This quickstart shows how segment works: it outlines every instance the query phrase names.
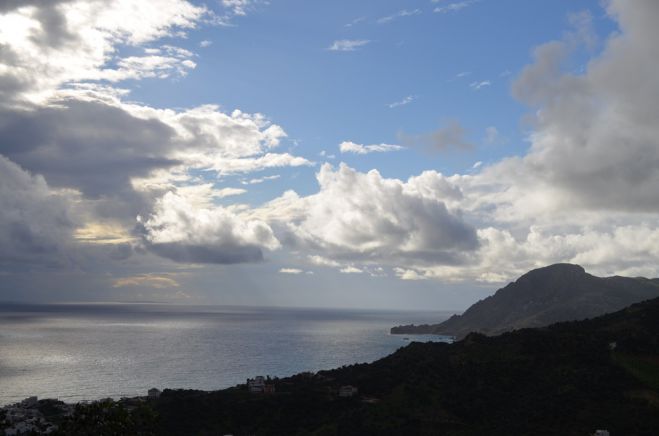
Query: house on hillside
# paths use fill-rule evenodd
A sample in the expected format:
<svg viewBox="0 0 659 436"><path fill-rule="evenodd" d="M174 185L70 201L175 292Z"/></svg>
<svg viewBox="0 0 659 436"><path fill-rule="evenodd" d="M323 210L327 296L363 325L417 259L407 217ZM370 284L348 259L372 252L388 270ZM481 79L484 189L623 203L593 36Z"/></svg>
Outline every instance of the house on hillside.
<svg viewBox="0 0 659 436"><path fill-rule="evenodd" d="M263 393L265 388L265 378L262 376L256 376L255 378L251 379L247 379L247 388L249 392L254 393Z"/></svg>
<svg viewBox="0 0 659 436"><path fill-rule="evenodd" d="M269 376L267 379L262 376L257 376L252 379L247 379L247 388L250 393L275 394L275 387L274 383L271 383Z"/></svg>

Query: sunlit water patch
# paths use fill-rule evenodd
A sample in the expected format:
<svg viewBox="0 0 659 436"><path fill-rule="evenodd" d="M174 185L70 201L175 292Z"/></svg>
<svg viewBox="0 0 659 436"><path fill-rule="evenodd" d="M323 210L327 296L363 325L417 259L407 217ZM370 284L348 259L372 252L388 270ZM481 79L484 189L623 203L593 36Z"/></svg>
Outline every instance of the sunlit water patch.
<svg viewBox="0 0 659 436"><path fill-rule="evenodd" d="M360 362L370 362L391 353L411 340L443 340L435 336L402 337L388 334L391 326L402 324L437 322L451 315L446 312L404 312L348 310L206 307L152 305L49 305L40 306L0 305L0 404L17 401L30 395L73 401L98 398L143 395L149 387L214 390L237 384L254 375L288 376L303 371L315 371Z"/></svg>

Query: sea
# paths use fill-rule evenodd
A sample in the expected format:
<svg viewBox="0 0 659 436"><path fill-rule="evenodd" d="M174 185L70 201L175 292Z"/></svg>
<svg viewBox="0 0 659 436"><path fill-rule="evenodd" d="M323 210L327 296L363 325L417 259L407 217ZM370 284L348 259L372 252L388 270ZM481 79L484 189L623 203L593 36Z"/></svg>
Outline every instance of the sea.
<svg viewBox="0 0 659 436"><path fill-rule="evenodd" d="M377 360L414 341L450 341L447 337L426 335L409 337L388 334L392 326L403 324L436 323L448 318L454 312L431 312L325 309L206 306L182 306L158 304L58 304L44 305L0 304L0 405L10 404L35 395L41 398L56 398L66 402L146 395L148 388L217 390L244 383L246 378L261 375L283 377L306 371L315 371Z"/></svg>

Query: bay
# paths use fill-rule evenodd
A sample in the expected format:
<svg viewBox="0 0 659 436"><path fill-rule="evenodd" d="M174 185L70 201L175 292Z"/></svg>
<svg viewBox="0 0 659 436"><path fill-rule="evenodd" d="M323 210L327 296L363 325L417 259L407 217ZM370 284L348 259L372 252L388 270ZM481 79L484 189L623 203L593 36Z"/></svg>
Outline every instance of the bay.
<svg viewBox="0 0 659 436"><path fill-rule="evenodd" d="M438 322L448 318L453 312L426 312L329 309L238 307L215 306L181 306L154 304L68 304L44 305L1 304L0 309L0 405L15 402L32 395L71 402L101 398L144 395L150 387L213 390L235 385L254 375L286 376L305 371L314 371L376 360L409 343L405 337L389 334L390 327L401 324ZM413 336L413 340L447 340L436 336Z"/></svg>

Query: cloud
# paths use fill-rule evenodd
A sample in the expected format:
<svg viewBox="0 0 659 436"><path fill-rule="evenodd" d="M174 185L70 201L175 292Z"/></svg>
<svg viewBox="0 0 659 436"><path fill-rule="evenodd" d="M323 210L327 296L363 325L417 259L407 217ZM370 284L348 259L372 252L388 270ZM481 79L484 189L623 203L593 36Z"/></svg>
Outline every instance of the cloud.
<svg viewBox="0 0 659 436"><path fill-rule="evenodd" d="M425 280L428 278L414 270L410 269L398 268L394 268L394 271L397 277L402 280L417 281L421 280Z"/></svg>
<svg viewBox="0 0 659 436"><path fill-rule="evenodd" d="M402 100L388 104L387 106L392 109L397 107L406 105L411 103L416 100L417 97L413 95L409 95L405 97Z"/></svg>
<svg viewBox="0 0 659 436"><path fill-rule="evenodd" d="M312 255L308 256L308 258L311 263L315 265L329 267L333 267L337 268L340 267L340 263L336 261L317 255Z"/></svg>
<svg viewBox="0 0 659 436"><path fill-rule="evenodd" d="M92 198L130 191L130 177L144 176L154 169L171 167L181 162L173 157L175 132L171 127L155 119L148 120L137 118L118 107L99 102L68 100L54 106L38 107L28 111L1 110L0 135L2 141L0 152L29 170L44 175L50 184L60 187L73 188Z"/></svg>
<svg viewBox="0 0 659 436"><path fill-rule="evenodd" d="M351 40L346 39L342 40L335 40L328 48L328 50L333 51L355 51L360 48L370 43L370 40Z"/></svg>
<svg viewBox="0 0 659 436"><path fill-rule="evenodd" d="M247 190L239 188L224 188L217 190L216 196L219 198L225 198L225 197L241 195L247 192Z"/></svg>
<svg viewBox="0 0 659 436"><path fill-rule="evenodd" d="M248 9L253 6L257 2L254 0L221 0L222 5L229 10L235 15L243 16L247 14Z"/></svg>
<svg viewBox="0 0 659 436"><path fill-rule="evenodd" d="M374 152L384 152L399 151L405 148L398 145L386 144L381 144L365 145L359 144L349 141L343 141L339 146L340 152L343 153L366 154Z"/></svg>
<svg viewBox="0 0 659 436"><path fill-rule="evenodd" d="M168 276L155 275L151 274L143 274L134 276L119 278L113 281L112 287L117 288L127 287L136 288L148 288L163 289L176 287L180 287L180 284L174 279Z"/></svg>
<svg viewBox="0 0 659 436"><path fill-rule="evenodd" d="M184 0L158 0L134 3L117 0L100 2L75 1L45 2L9 2L0 13L0 40L3 44L0 53L0 94L5 105L26 101L41 102L48 99L62 84L92 80L121 80L159 75L170 75L172 70L184 73L194 66L189 57L177 55L137 57L133 56L123 57L117 48L121 46L136 47L166 37L172 37L196 26L209 12L206 8L194 5Z"/></svg>
<svg viewBox="0 0 659 436"><path fill-rule="evenodd" d="M349 28L354 26L360 23L365 21L367 19L364 17L359 17L344 25L344 27Z"/></svg>
<svg viewBox="0 0 659 436"><path fill-rule="evenodd" d="M631 5L621 1L612 1L607 12L619 21L621 32L610 36L601 54L594 56L582 74L564 71L562 65L578 44L587 44L579 30L566 34L564 39L543 44L534 51L534 62L524 69L513 84L514 95L534 109L534 130L530 136L531 146L526 156L508 158L489 166L485 166L474 176L461 176L455 180L464 195L460 205L478 226L479 249L467 254L468 260L459 265L443 265L415 268L425 276L445 281L471 280L502 282L531 268L555 262L575 262L598 274L659 275L656 263L657 215L659 176L659 129L650 114L657 112L657 99L650 96L659 94L659 81L655 73L659 52L649 41L659 36L653 23L659 15L659 5L649 1Z"/></svg>
<svg viewBox="0 0 659 436"><path fill-rule="evenodd" d="M651 1L634 2L634 6L622 1L611 1L607 7L608 14L618 20L621 31L609 38L601 54L589 62L584 74L578 75L562 71L561 64L573 47L574 39L568 34L566 40L547 43L536 49L534 63L524 69L513 86L515 96L537 109L531 150L520 164L544 183L553 185L561 192L564 201L602 210L659 211L659 126L651 114L659 112L659 81L656 74L659 63L659 48L650 42L659 37L659 31L652 21L659 16L659 4Z"/></svg>
<svg viewBox="0 0 659 436"><path fill-rule="evenodd" d="M467 132L460 122L456 120L450 120L444 125L434 132L418 135L408 135L404 133L399 134L401 142L411 147L422 147L432 151L444 151L452 148L459 149L468 149L474 147L466 138Z"/></svg>
<svg viewBox="0 0 659 436"><path fill-rule="evenodd" d="M64 91L62 98L45 107L34 107L29 110L0 109L0 152L28 170L43 175L53 187L74 189L91 201L99 213L128 221L137 215L148 213L156 197L190 179L189 172L194 169L224 175L251 172L273 167L313 165L309 160L286 153L273 152L285 135L283 129L270 123L261 114L248 114L238 111L226 115L213 106L204 106L181 111L165 110L121 102L115 97L92 90L82 89ZM226 190L224 194L241 192Z"/></svg>
<svg viewBox="0 0 659 436"><path fill-rule="evenodd" d="M296 275L304 273L304 271L300 269L296 268L281 268L279 271L279 273L286 274Z"/></svg>
<svg viewBox="0 0 659 436"><path fill-rule="evenodd" d="M156 78L163 79L171 77L185 77L192 69L196 68L196 64L192 59L193 54L186 50L175 47L165 46L159 49L147 49L147 55L143 56L130 56L120 59L116 64L116 68L107 68L99 71L93 80L106 80L112 82L117 82L132 79Z"/></svg>
<svg viewBox="0 0 659 436"><path fill-rule="evenodd" d="M0 154L0 267L27 268L32 264L51 265L59 265L67 263L65 246L71 241L73 231L77 223L76 216L71 213L72 205L76 200L75 196L65 192L58 192L49 187L43 177L30 174Z"/></svg>
<svg viewBox="0 0 659 436"><path fill-rule="evenodd" d="M31 258L30 251L39 244L60 261L93 263L97 252L119 261L133 254L134 243L164 257L185 262L218 263L261 261L264 249L274 249L279 245L266 224L242 216L238 208L228 209L216 206L214 200L244 193L244 189L220 187L207 183L203 178L256 171L266 168L314 164L306 159L275 150L287 133L260 114L247 114L237 109L227 114L212 104L179 110L163 109L123 101L129 91L112 85L122 81L182 76L195 67L195 53L170 43L198 25L213 18L211 11L183 0L159 0L133 5L122 1L88 2L71 0L58 2L5 2L0 9L0 92L3 96L0 105L0 152L12 174L28 171L37 175L21 205L7 193L1 200L16 210L35 211L59 198L58 205L51 205L54 222L42 224L51 231L39 230L39 220L20 231L15 223L2 231L2 237L16 239L21 233L25 242L12 244L14 253L1 253L0 259ZM249 6L248 2L230 2L234 14L240 14ZM204 233L204 241L184 231L188 223L190 229ZM134 232L136 215L145 217ZM169 44L159 43L166 37Z"/></svg>
<svg viewBox="0 0 659 436"><path fill-rule="evenodd" d="M463 1L451 3L445 6L439 6L434 8L433 13L440 13L444 14L448 13L457 12L462 10L470 6L476 2L476 0L467 0ZM442 0L433 0L436 3Z"/></svg>
<svg viewBox="0 0 659 436"><path fill-rule="evenodd" d="M280 246L270 227L262 221L243 217L232 209L219 206L196 206L187 198L169 191L156 202L153 213L141 222L142 237L146 248L156 254L178 262L231 264L245 262L257 262L263 260L263 249L274 250Z"/></svg>
<svg viewBox="0 0 659 436"><path fill-rule="evenodd" d="M339 272L345 274L360 274L365 272L361 269L353 266L349 266L340 269Z"/></svg>
<svg viewBox="0 0 659 436"><path fill-rule="evenodd" d="M200 40L199 46L202 48L206 48L212 45L213 43L212 41L208 40L202 40L201 42Z"/></svg>
<svg viewBox="0 0 659 436"><path fill-rule="evenodd" d="M483 80L485 81L477 81L473 82L469 85L474 91L478 91L486 87L488 87L492 85L491 81L487 80Z"/></svg>
<svg viewBox="0 0 659 436"><path fill-rule="evenodd" d="M421 14L423 12L419 9L415 9L411 10L403 9L391 15L379 18L377 21L378 24L387 24L399 18L412 16Z"/></svg>
<svg viewBox="0 0 659 436"><path fill-rule="evenodd" d="M270 176L266 176L258 178L255 178L247 180L242 180L240 184L247 185L260 184L270 180L275 180L280 178L282 176L278 175L272 175Z"/></svg>
<svg viewBox="0 0 659 436"><path fill-rule="evenodd" d="M439 173L428 171L405 182L394 179L384 179L375 169L367 173L360 173L343 164L335 171L330 164L324 164L317 176L320 187L319 193L306 197L300 197L291 192L263 207L258 214L277 228L282 240L291 246L306 250L316 257L309 258L313 263L329 265L358 260L364 262L420 262L453 263L458 262L463 252L474 250L478 245L475 229L462 220L459 210L449 209L446 204L454 204L461 196L460 190Z"/></svg>
<svg viewBox="0 0 659 436"><path fill-rule="evenodd" d="M485 130L485 143L489 145L497 144L501 141L502 141L501 135L497 128L493 126L488 126Z"/></svg>

